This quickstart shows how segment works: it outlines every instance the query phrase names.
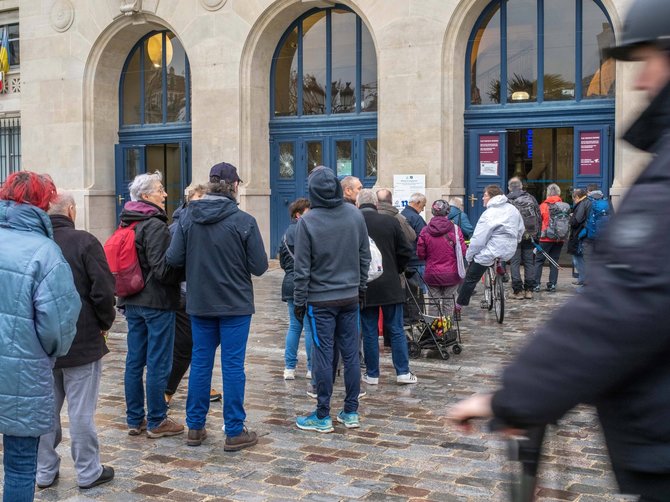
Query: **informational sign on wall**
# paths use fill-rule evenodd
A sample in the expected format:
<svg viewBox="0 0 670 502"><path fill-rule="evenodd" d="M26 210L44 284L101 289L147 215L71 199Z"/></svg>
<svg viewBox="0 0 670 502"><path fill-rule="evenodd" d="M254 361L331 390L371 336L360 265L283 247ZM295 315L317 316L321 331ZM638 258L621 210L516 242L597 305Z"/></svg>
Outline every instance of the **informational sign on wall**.
<svg viewBox="0 0 670 502"><path fill-rule="evenodd" d="M579 175L590 175L599 176L601 173L601 135L599 131L585 131L580 133L580 161Z"/></svg>
<svg viewBox="0 0 670 502"><path fill-rule="evenodd" d="M500 135L481 135L479 138L479 148L480 176L499 176L500 152Z"/></svg>
<svg viewBox="0 0 670 502"><path fill-rule="evenodd" d="M425 195L425 175L411 174L413 175L394 175L393 200L393 204L397 209L401 211L408 205L411 195L415 193L421 193ZM425 211L421 213L425 218Z"/></svg>

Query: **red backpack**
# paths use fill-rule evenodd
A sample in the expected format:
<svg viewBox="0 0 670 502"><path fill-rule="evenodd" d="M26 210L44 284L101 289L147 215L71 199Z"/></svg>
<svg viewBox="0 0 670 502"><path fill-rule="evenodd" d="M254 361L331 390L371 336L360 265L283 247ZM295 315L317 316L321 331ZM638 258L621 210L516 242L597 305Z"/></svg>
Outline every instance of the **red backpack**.
<svg viewBox="0 0 670 502"><path fill-rule="evenodd" d="M145 283L135 244L135 228L139 222L135 222L127 226L119 226L105 243L104 248L105 254L111 271L115 279L115 294L120 297L126 297L134 295L138 293L144 289Z"/></svg>

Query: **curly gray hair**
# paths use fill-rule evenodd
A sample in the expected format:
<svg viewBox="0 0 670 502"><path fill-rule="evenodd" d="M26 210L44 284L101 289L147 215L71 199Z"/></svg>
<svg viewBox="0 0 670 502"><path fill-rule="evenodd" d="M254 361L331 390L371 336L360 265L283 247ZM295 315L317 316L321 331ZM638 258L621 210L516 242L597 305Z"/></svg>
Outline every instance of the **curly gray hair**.
<svg viewBox="0 0 670 502"><path fill-rule="evenodd" d="M129 185L130 196L132 201L136 201L141 200L141 195L149 195L157 191L162 181L162 175L158 170L152 173L141 174L135 177Z"/></svg>
<svg viewBox="0 0 670 502"><path fill-rule="evenodd" d="M556 184L552 183L552 184L548 185L546 190L547 194L547 197L554 196L559 196L561 195L561 191L560 187Z"/></svg>

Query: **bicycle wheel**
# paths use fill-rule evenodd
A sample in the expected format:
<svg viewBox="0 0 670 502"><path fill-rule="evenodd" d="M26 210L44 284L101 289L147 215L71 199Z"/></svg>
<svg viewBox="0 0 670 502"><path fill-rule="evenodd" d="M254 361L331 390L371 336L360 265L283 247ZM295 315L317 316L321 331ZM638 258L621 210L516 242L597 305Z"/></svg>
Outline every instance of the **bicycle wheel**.
<svg viewBox="0 0 670 502"><path fill-rule="evenodd" d="M504 308L505 304L504 285L502 278L502 276L496 276L494 280L493 294L495 311L497 322L502 324L504 319Z"/></svg>
<svg viewBox="0 0 670 502"><path fill-rule="evenodd" d="M494 301L494 290L493 290L495 282L495 273L491 267L488 267L485 273L484 290L484 303L483 307L490 311L493 307Z"/></svg>

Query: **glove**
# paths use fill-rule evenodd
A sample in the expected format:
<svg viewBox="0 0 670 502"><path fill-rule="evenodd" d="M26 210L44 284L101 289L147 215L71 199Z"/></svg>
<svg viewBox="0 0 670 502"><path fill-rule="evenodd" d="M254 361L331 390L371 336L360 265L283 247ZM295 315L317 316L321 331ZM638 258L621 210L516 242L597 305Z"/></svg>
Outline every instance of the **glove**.
<svg viewBox="0 0 670 502"><path fill-rule="evenodd" d="M366 308L366 290L362 289L359 289L358 295L359 303L359 307L361 310L365 308Z"/></svg>
<svg viewBox="0 0 670 502"><path fill-rule="evenodd" d="M294 308L294 314L297 319L302 324L306 313L306 306L304 305L295 305Z"/></svg>

